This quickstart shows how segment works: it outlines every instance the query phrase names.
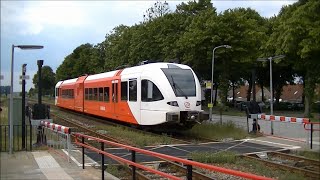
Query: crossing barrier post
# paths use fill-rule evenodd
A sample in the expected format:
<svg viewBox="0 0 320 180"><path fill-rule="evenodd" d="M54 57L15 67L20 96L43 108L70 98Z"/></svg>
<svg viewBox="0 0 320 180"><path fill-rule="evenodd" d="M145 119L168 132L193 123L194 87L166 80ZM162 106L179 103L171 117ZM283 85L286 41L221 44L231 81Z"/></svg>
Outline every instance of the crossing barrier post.
<svg viewBox="0 0 320 180"><path fill-rule="evenodd" d="M104 155L105 154L101 153L101 168L102 176L102 180L104 180ZM101 142L101 151L104 151L104 142Z"/></svg>
<svg viewBox="0 0 320 180"><path fill-rule="evenodd" d="M134 166L132 166L132 179L135 180L136 180L136 167ZM132 162L136 162L136 155L134 150L131 151L132 158Z"/></svg>

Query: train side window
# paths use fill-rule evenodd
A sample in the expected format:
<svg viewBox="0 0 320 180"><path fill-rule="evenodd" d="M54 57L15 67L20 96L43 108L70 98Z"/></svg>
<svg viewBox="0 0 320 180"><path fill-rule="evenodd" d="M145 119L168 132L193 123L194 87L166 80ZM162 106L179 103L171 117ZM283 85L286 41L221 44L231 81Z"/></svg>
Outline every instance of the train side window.
<svg viewBox="0 0 320 180"><path fill-rule="evenodd" d="M144 102L149 102L162 100L164 99L162 94L158 88L152 81L146 80L142 80L141 83L141 101Z"/></svg>
<svg viewBox="0 0 320 180"><path fill-rule="evenodd" d="M128 99L128 86L127 81L123 81L125 82L121 82L121 100L123 101L127 101Z"/></svg>
<svg viewBox="0 0 320 180"><path fill-rule="evenodd" d="M88 95L89 91L88 93L88 88L85 88L85 100L88 100Z"/></svg>
<svg viewBox="0 0 320 180"><path fill-rule="evenodd" d="M99 89L98 99L99 101L103 101L103 89L101 86Z"/></svg>
<svg viewBox="0 0 320 180"><path fill-rule="evenodd" d="M89 100L92 100L93 98L93 89L91 88L89 88Z"/></svg>
<svg viewBox="0 0 320 180"><path fill-rule="evenodd" d="M94 96L93 100L98 100L98 88L94 88Z"/></svg>
<svg viewBox="0 0 320 180"><path fill-rule="evenodd" d="M71 98L74 98L74 93L75 95L74 90L74 89L69 90L71 91Z"/></svg>
<svg viewBox="0 0 320 180"><path fill-rule="evenodd" d="M109 87L104 87L104 100L105 102L109 102Z"/></svg>
<svg viewBox="0 0 320 180"><path fill-rule="evenodd" d="M129 101L137 101L137 80L135 79L131 79L133 80L129 80Z"/></svg>

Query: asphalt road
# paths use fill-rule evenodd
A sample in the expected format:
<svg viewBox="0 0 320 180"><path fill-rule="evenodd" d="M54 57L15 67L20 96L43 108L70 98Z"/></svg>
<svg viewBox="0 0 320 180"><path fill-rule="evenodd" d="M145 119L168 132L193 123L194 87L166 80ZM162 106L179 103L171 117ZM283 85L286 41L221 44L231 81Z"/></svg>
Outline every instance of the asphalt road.
<svg viewBox="0 0 320 180"><path fill-rule="evenodd" d="M306 141L310 140L310 131L305 130L303 124L297 123L280 122L274 121L273 124L273 135L276 136L295 139L295 140ZM252 119L249 119L247 123L247 119L246 117L236 116L222 115L222 117L219 116L221 115L213 114L213 122L220 122L221 118L223 123L231 122L235 124L237 126L246 130L248 130L247 124L249 125L249 131L253 130L252 129L252 123L253 123ZM261 132L265 134L271 134L271 121L262 120L258 120L258 124L259 124L261 128ZM313 134L313 145L320 145L319 140L320 142L320 131L314 131ZM319 125L315 126L314 125L314 129L320 129Z"/></svg>

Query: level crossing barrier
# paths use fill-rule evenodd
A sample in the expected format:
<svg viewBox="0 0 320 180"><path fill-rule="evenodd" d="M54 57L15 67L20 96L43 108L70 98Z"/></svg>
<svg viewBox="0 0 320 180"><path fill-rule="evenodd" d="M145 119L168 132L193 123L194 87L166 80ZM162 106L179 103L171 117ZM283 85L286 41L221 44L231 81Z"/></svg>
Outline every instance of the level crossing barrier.
<svg viewBox="0 0 320 180"><path fill-rule="evenodd" d="M213 171L217 171L223 173L245 178L251 179L264 180L269 180L272 178L269 178L252 174L224 168L207 164L197 162L189 160L171 156L163 154L142 149L110 141L79 133L74 133L75 137L75 144L76 144L82 147L82 158L83 170L84 168L84 147L100 154L101 154L102 179L104 180L104 156L107 156L115 160L132 166L132 180L136 180L135 173L136 168L144 169L145 170L157 174L166 178L177 180L180 178L145 166L135 162L135 156L136 152L167 160L168 161L172 161L182 163L187 166L188 171L187 172L187 179L190 180L192 179L192 167L197 167ZM106 144L126 149L131 151L132 157L131 161L125 159L114 155L105 151L104 150L104 144ZM84 142L85 138L90 140L95 141L101 144L101 149L98 149L89 145ZM80 143L78 138L82 141Z"/></svg>
<svg viewBox="0 0 320 180"><path fill-rule="evenodd" d="M67 149L68 155L68 162L70 162L70 158L71 140L71 128L57 124L55 124L44 120L40 122L40 127L42 127L40 130L40 139L41 143L53 148L57 149L61 149L63 145L64 150L65 149ZM50 144L49 142L50 140Z"/></svg>
<svg viewBox="0 0 320 180"><path fill-rule="evenodd" d="M279 116L269 115L261 114L257 114L257 118L259 119L273 121L285 122L296 123L306 123L310 122L309 118L301 118L293 117Z"/></svg>

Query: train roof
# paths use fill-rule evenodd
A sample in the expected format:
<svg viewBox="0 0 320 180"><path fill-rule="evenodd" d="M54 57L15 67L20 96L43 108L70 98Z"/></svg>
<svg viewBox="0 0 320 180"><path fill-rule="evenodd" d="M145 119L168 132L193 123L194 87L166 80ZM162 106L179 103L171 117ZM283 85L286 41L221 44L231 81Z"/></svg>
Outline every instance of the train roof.
<svg viewBox="0 0 320 180"><path fill-rule="evenodd" d="M78 78L73 78L75 79L70 79L63 81L62 85L63 84L68 84L75 83L76 82Z"/></svg>
<svg viewBox="0 0 320 180"><path fill-rule="evenodd" d="M58 81L55 87L56 88L57 88L61 85L63 81L59 81L59 83Z"/></svg>
<svg viewBox="0 0 320 180"><path fill-rule="evenodd" d="M153 63L141 65L139 66L129 67L122 70L121 75L132 74L136 73L140 73L144 71L152 71L161 68L175 68L190 69L190 67L186 65L173 63L159 62L155 63ZM90 75L84 80L87 81L94 80L104 78L110 78L116 75L120 70L115 70L113 71L102 73L91 75ZM60 84L64 84L75 83L76 82L78 78L73 78L75 79L71 79L63 81L59 81L56 86L56 87L62 85ZM61 83L58 85L59 82L63 82Z"/></svg>
<svg viewBox="0 0 320 180"><path fill-rule="evenodd" d="M140 73L144 71L152 71L156 69L163 68L175 68L190 69L190 67L186 65L173 63L158 62L156 63L145 64L143 65L137 66L126 68L121 72L121 75L128 74L136 73Z"/></svg>
<svg viewBox="0 0 320 180"><path fill-rule="evenodd" d="M116 73L120 70L114 70L116 71L107 72L98 74L90 75L86 78L86 81L91 80L99 79L104 78L112 77L116 75Z"/></svg>

